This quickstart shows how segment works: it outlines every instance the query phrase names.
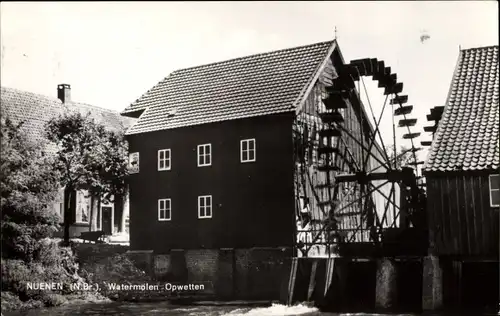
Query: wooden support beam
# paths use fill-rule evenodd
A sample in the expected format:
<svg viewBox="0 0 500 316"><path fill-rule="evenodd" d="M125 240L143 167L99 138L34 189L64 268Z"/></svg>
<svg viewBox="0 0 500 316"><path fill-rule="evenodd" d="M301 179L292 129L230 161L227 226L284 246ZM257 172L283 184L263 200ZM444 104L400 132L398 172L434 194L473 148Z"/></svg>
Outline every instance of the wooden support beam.
<svg viewBox="0 0 500 316"><path fill-rule="evenodd" d="M415 126L417 122L417 119L411 118L413 119L403 119L398 122L398 127L408 127Z"/></svg>
<svg viewBox="0 0 500 316"><path fill-rule="evenodd" d="M346 87L340 87L333 86L329 87L326 87L326 90L329 95L339 95L343 98L347 98L346 99L350 97L350 90L346 89L344 88Z"/></svg>
<svg viewBox="0 0 500 316"><path fill-rule="evenodd" d="M336 171L340 171L340 168L338 166L332 165L319 165L317 168L318 171L323 172Z"/></svg>
<svg viewBox="0 0 500 316"><path fill-rule="evenodd" d="M431 126L426 126L423 128L425 132L432 132L432 133L436 132L437 128L437 126L435 125Z"/></svg>
<svg viewBox="0 0 500 316"><path fill-rule="evenodd" d="M314 260L312 264L311 272L309 282L307 298L307 301L311 301L314 290L316 283L316 273L318 265L318 260Z"/></svg>
<svg viewBox="0 0 500 316"><path fill-rule="evenodd" d="M407 106L403 106L398 108L394 111L394 114L395 116L404 115L410 114L412 112L413 106L411 105Z"/></svg>
<svg viewBox="0 0 500 316"><path fill-rule="evenodd" d="M408 133L403 135L403 139L412 139L420 136L422 134L418 132L419 133Z"/></svg>
<svg viewBox="0 0 500 316"><path fill-rule="evenodd" d="M321 130L318 132L319 136L323 138L326 137L341 137L342 133L340 132L342 131L336 128L332 127L330 128Z"/></svg>
<svg viewBox="0 0 500 316"><path fill-rule="evenodd" d="M340 123L344 122L344 119L341 113L337 111L333 111L335 112L328 112L320 113L319 115L320 117L323 122L328 124L331 123Z"/></svg>
<svg viewBox="0 0 500 316"><path fill-rule="evenodd" d="M365 75L368 76L374 75L373 74L373 70L372 66L371 61L370 59L363 59L363 63L366 71Z"/></svg>
<svg viewBox="0 0 500 316"><path fill-rule="evenodd" d="M325 189L334 188L335 186L335 184L331 183L323 183L315 185L315 188L320 189ZM318 169L319 171L319 166Z"/></svg>
<svg viewBox="0 0 500 316"><path fill-rule="evenodd" d="M358 60L355 60L351 61L350 65L357 68L358 72L359 72L360 76L362 76L366 75L366 71L365 64L362 59Z"/></svg>
<svg viewBox="0 0 500 316"><path fill-rule="evenodd" d="M289 279L288 290L287 305L292 305L293 301L293 296L295 288L296 279L298 263L298 258L292 258L292 263L290 275Z"/></svg>
<svg viewBox="0 0 500 316"><path fill-rule="evenodd" d="M381 180L387 180L391 182L397 182L402 180L408 177L408 171L396 170L391 170L387 172L365 173L361 172L352 174L340 174L335 177L336 182L367 182Z"/></svg>
<svg viewBox="0 0 500 316"><path fill-rule="evenodd" d="M432 109L430 110L433 111L437 114L442 114L444 111L445 106L437 106Z"/></svg>
<svg viewBox="0 0 500 316"><path fill-rule="evenodd" d="M384 95L395 94L401 93L403 89L403 83L400 82L393 85L389 85L385 88Z"/></svg>
<svg viewBox="0 0 500 316"><path fill-rule="evenodd" d="M378 68L378 60L375 58L374 58L370 59L370 60L372 71L371 75L373 75L377 73L378 73L379 69Z"/></svg>
<svg viewBox="0 0 500 316"><path fill-rule="evenodd" d="M415 162L411 162L407 164L411 166L423 165L424 163L424 161L419 161Z"/></svg>
<svg viewBox="0 0 500 316"><path fill-rule="evenodd" d="M340 93L338 94L331 94L326 98L322 99L322 101L326 108L330 110L338 109L343 108L348 108L346 100L348 98L344 98Z"/></svg>
<svg viewBox="0 0 500 316"><path fill-rule="evenodd" d="M319 155L327 154L331 154L333 153L337 154L339 153L339 149L337 147L323 146L317 149Z"/></svg>
<svg viewBox="0 0 500 316"><path fill-rule="evenodd" d="M395 85L397 81L397 74L393 73L394 74L390 74L389 77L390 82L393 82Z"/></svg>
<svg viewBox="0 0 500 316"><path fill-rule="evenodd" d="M408 100L408 95L397 95L399 96L395 96L392 100L391 98L390 103L391 105L398 104L402 104L407 102Z"/></svg>
<svg viewBox="0 0 500 316"><path fill-rule="evenodd" d="M384 61L378 61L376 69L378 70L373 74L373 80L379 80L384 76L385 72L385 66Z"/></svg>

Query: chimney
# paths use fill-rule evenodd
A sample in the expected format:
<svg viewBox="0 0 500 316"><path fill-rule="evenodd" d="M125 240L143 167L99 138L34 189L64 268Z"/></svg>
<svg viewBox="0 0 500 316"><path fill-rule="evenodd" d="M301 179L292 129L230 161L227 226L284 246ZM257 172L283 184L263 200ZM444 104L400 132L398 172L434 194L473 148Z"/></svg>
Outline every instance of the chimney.
<svg viewBox="0 0 500 316"><path fill-rule="evenodd" d="M57 90L57 94L58 98L63 102L61 103L66 103L71 101L71 88L69 84L59 84Z"/></svg>

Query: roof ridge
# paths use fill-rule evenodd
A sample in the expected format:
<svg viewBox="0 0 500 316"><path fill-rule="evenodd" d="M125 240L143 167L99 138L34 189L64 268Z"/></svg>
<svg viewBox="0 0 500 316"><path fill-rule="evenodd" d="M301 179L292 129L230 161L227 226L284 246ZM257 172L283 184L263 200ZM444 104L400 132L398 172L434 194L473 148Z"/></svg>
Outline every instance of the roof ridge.
<svg viewBox="0 0 500 316"><path fill-rule="evenodd" d="M44 94L36 93L31 91L23 90L16 88L9 87L5 86L1 86L1 89L5 89L14 91L22 93L26 93L31 95L34 96L42 97L50 101L58 103L56 104L58 105L67 106L71 104L78 106L85 106L93 108L111 113L119 114L119 111L117 111L89 104L76 101L70 101L67 103L63 103L59 98L50 96Z"/></svg>
<svg viewBox="0 0 500 316"><path fill-rule="evenodd" d="M470 47L472 48L461 49L461 51L476 50L486 49L491 48L496 48L494 47L498 48L499 46L498 44L496 45L483 46L477 47Z"/></svg>
<svg viewBox="0 0 500 316"><path fill-rule="evenodd" d="M60 101L60 99L49 96L42 94L34 92L11 87L4 86L0 86L1 89L4 89L14 91L12 92L26 93L31 95L34 96L42 97L51 101L56 101L60 103L60 104L64 104Z"/></svg>
<svg viewBox="0 0 500 316"><path fill-rule="evenodd" d="M206 67L217 65L221 65L226 64L240 60L248 59L253 57L262 56L289 51L292 50L311 47L319 45L323 45L329 43L330 45L337 40L328 40L330 41L325 41L308 44L297 46L284 48L276 50L270 51L244 56L234 58L200 65L189 67L176 69L160 80L156 84L141 95L128 105L124 110L120 111L121 114L136 111L139 109L132 109L140 100L147 96L150 92L163 83L170 77L177 73L194 70Z"/></svg>
<svg viewBox="0 0 500 316"><path fill-rule="evenodd" d="M262 52L260 53L243 56L224 60L195 66L177 69L170 73L171 75L177 72L196 69L206 67L233 62L244 59L250 59L248 58L263 56L297 49L311 47L311 46L322 45L327 43L331 43L335 40L328 40L330 41L325 41L309 44L291 47L279 49L271 51ZM168 76L164 78L165 80Z"/></svg>
<svg viewBox="0 0 500 316"><path fill-rule="evenodd" d="M80 106L85 106L97 109L102 111L105 112L111 113L118 114L121 112L110 109L105 108L98 106L93 105L86 103L70 101L71 102L65 103L60 103L65 105L74 104Z"/></svg>

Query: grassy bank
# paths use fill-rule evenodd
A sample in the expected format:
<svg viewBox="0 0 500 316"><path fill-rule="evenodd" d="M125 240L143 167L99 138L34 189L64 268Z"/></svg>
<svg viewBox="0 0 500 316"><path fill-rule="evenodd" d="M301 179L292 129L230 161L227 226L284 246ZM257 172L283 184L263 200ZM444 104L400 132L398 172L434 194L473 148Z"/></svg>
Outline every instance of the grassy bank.
<svg viewBox="0 0 500 316"><path fill-rule="evenodd" d="M129 247L101 244L73 244L69 247L61 247L55 240L47 239L44 243L39 261L29 263L18 260L2 259L2 291L1 295L2 311L57 306L68 304L88 302L99 302L112 300L119 300L136 299L132 293L109 290L105 283L128 284L137 284L151 281L150 277L135 267L125 254ZM63 289L55 291L47 290L34 290L27 287L28 282L35 283L55 283L63 285ZM84 290L84 285L90 285L92 290ZM81 285L80 290L69 285Z"/></svg>

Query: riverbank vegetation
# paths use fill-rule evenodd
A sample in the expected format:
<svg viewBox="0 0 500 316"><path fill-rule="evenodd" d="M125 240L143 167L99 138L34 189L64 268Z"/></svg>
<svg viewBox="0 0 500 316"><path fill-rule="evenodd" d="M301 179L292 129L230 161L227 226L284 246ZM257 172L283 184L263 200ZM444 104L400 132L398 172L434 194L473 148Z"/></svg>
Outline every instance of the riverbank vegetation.
<svg viewBox="0 0 500 316"><path fill-rule="evenodd" d="M63 242L52 238L53 233L60 229L60 217L50 209L62 184L89 190L99 196L107 197L116 192L123 193L126 173L126 149L123 138L119 134L106 132L87 117L76 114L70 114L52 121L48 127L52 142L58 145L59 150L55 155L46 150L47 141L30 138L22 124L15 124L4 115L1 116L0 188L1 192L1 239L2 244L1 267L1 295L2 311L16 309L63 305L72 302L107 301L112 294L105 291L89 291L77 286L70 286L77 284L97 284L104 281L117 283L131 281L137 282L146 278L145 273L135 268L131 261L123 254L127 248L116 248L100 245L92 247L70 243L68 234ZM52 283L64 285L62 289L52 290L37 290L29 288L28 283Z"/></svg>

